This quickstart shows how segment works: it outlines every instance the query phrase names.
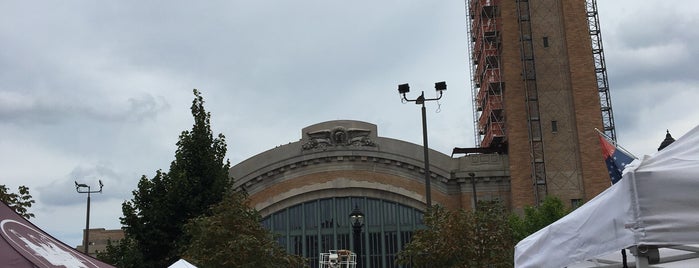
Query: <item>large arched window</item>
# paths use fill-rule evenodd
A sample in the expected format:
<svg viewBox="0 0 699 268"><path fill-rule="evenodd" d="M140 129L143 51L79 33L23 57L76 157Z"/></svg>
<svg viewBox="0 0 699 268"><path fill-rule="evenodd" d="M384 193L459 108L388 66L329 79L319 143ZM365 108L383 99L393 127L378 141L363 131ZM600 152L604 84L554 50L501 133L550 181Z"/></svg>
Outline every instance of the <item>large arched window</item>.
<svg viewBox="0 0 699 268"><path fill-rule="evenodd" d="M352 229L349 219L349 215L355 206L359 207L365 215L365 224L362 230L362 253L357 255L366 268L385 267L395 267L395 257L399 250L410 241L414 230L423 227L423 212L414 208L390 201L363 197L335 197L310 201L280 210L263 219L263 225L278 235L278 241L288 252L306 257L310 260L310 267L319 267L318 259L321 252L337 249L355 249L352 237Z"/></svg>

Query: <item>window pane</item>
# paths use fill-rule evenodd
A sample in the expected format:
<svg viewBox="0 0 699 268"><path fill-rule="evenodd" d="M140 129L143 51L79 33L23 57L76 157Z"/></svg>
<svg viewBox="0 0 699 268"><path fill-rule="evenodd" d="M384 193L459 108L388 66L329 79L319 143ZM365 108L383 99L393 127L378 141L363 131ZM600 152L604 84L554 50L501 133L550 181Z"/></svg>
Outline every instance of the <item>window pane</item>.
<svg viewBox="0 0 699 268"><path fill-rule="evenodd" d="M386 255L385 253L385 259L387 267L394 267L395 265L395 256L398 251L398 241L397 232L385 232L384 238Z"/></svg>
<svg viewBox="0 0 699 268"><path fill-rule="evenodd" d="M322 199L324 200L320 200L320 224L321 228L326 229L333 228L335 224L334 222L333 207L333 200L331 199Z"/></svg>
<svg viewBox="0 0 699 268"><path fill-rule="evenodd" d="M329 250L334 250L336 249L334 245L333 236L334 235L322 235L321 238L321 249L319 253L322 252L329 252Z"/></svg>
<svg viewBox="0 0 699 268"><path fill-rule="evenodd" d="M369 250L367 251L370 259L370 267L382 267L381 262L382 257L381 240L381 233L377 232L369 233Z"/></svg>
<svg viewBox="0 0 699 268"><path fill-rule="evenodd" d="M352 250L350 247L349 238L350 240L350 235L348 234L338 234L337 237L337 246L338 244L337 249L345 249Z"/></svg>
<svg viewBox="0 0 699 268"><path fill-rule="evenodd" d="M263 227L267 229L272 229L270 228L271 226L271 217L266 217L268 218L263 219L261 223Z"/></svg>
<svg viewBox="0 0 699 268"><path fill-rule="evenodd" d="M417 225L423 225L423 213L421 213L418 211L413 209L412 213L414 218Z"/></svg>
<svg viewBox="0 0 699 268"><path fill-rule="evenodd" d="M301 236L291 236L290 238L291 244L290 242L290 247L288 251L296 255L302 256L303 254L303 240Z"/></svg>
<svg viewBox="0 0 699 268"><path fill-rule="evenodd" d="M278 231L286 230L286 216L287 214L285 210L284 210L272 215L273 226L273 230Z"/></svg>
<svg viewBox="0 0 699 268"><path fill-rule="evenodd" d="M289 221L289 229L292 230L301 230L302 224L302 209L301 211L302 206L301 205L297 205L288 209Z"/></svg>
<svg viewBox="0 0 699 268"><path fill-rule="evenodd" d="M335 198L336 225L339 232L344 232L349 226L349 215L354 207L350 205L350 199L345 197L341 198Z"/></svg>
<svg viewBox="0 0 699 268"><path fill-rule="evenodd" d="M383 213L382 213L384 218L383 225L387 227L388 226L395 226L397 221L396 222L395 203L391 202L388 202L384 201L383 204Z"/></svg>
<svg viewBox="0 0 699 268"><path fill-rule="evenodd" d="M377 199L367 199L367 208L361 208L366 216L365 221L365 225L372 227L378 227L381 225L382 213L381 205L381 201Z"/></svg>
<svg viewBox="0 0 699 268"><path fill-rule="evenodd" d="M412 226L413 222L413 209L408 207L403 206L399 206L400 216L400 222L401 226Z"/></svg>
<svg viewBox="0 0 699 268"><path fill-rule="evenodd" d="M313 235L309 236L306 236L306 254L305 256L309 259L311 267L317 268L318 266L318 259L320 252L318 248L318 241L317 236Z"/></svg>
<svg viewBox="0 0 699 268"><path fill-rule="evenodd" d="M305 224L306 230L315 229L317 229L318 225L317 217L318 213L317 207L317 203L316 201L312 201L304 204L304 208L305 216L304 214Z"/></svg>

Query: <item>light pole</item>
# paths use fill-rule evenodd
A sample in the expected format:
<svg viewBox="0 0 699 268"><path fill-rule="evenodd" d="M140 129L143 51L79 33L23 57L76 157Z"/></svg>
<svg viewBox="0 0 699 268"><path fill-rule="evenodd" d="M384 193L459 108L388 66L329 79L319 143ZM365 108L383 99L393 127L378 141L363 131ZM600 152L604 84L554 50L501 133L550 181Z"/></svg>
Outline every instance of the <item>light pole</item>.
<svg viewBox="0 0 699 268"><path fill-rule="evenodd" d="M431 200L431 186L429 158L428 154L429 148L428 148L427 125L425 102L428 101L440 100L442 96L447 87L446 83L444 81L435 83L435 89L438 93L438 97L430 99L425 98L423 90L421 95L415 99L408 99L405 94L409 92L409 84L402 84L398 86L398 91L402 96L402 100L408 102L414 102L418 105L421 105L422 119L423 141L425 172L426 203L428 209L430 209L432 205Z"/></svg>
<svg viewBox="0 0 699 268"><path fill-rule="evenodd" d="M473 198L474 210L477 210L477 197L476 186L475 177L475 173L472 172L467 174L470 176L472 185L472 190Z"/></svg>
<svg viewBox="0 0 699 268"><path fill-rule="evenodd" d="M361 243L361 236L362 228L364 225L364 215L356 204L355 207L349 215L353 231L354 250L357 255L357 266L361 268L362 264L361 260L363 257Z"/></svg>
<svg viewBox="0 0 699 268"><path fill-rule="evenodd" d="M84 246L84 250L85 254L89 255L89 231L90 209L90 193L102 193L103 183L99 179L99 185L100 187L98 191L91 191L90 186L86 184L80 184L75 181L76 191L79 193L87 193L87 209L86 224L83 244ZM87 188L87 190L84 189Z"/></svg>

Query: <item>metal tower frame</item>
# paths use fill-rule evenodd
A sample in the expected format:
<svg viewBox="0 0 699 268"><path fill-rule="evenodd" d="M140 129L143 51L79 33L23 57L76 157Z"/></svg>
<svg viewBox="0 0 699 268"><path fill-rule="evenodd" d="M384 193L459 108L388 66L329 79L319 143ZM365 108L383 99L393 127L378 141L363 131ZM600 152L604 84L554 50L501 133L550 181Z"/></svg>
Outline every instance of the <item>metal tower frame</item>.
<svg viewBox="0 0 699 268"><path fill-rule="evenodd" d="M614 141L617 139L616 134L610 93L603 46L596 0L586 0L586 8L589 31L591 39L592 51L595 66L595 70L597 81L598 93L600 98L600 102L603 125L603 132Z"/></svg>

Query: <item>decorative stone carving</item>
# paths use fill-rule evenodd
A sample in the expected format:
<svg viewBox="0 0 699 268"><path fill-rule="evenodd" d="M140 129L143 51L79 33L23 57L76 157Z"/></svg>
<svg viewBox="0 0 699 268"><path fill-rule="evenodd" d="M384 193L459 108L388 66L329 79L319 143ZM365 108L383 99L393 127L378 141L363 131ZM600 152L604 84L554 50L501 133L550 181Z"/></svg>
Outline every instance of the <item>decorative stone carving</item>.
<svg viewBox="0 0 699 268"><path fill-rule="evenodd" d="M351 128L347 129L343 127L339 126L332 129L328 129L310 132L306 133L308 140L302 147L303 150L327 150L328 147L345 146L363 146L376 147L376 143L369 138L371 131L367 129Z"/></svg>

